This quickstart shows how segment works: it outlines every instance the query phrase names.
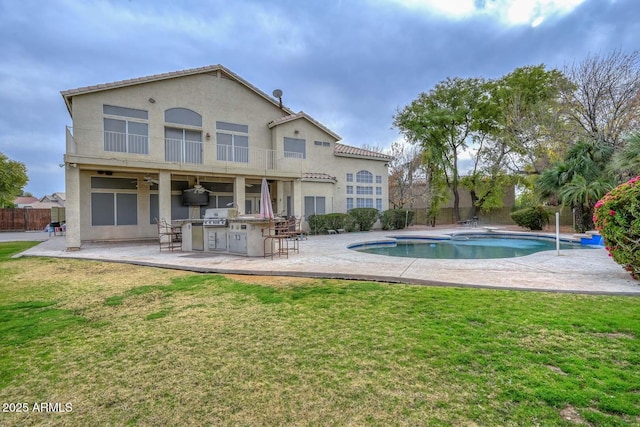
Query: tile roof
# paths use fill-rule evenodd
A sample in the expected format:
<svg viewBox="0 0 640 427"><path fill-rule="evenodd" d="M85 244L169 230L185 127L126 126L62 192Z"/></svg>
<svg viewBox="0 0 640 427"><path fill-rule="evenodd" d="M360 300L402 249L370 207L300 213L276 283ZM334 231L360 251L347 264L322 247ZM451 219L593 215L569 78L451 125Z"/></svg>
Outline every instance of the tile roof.
<svg viewBox="0 0 640 427"><path fill-rule="evenodd" d="M305 181L330 181L334 183L338 181L337 180L336 177L323 173L304 172L302 176L302 180Z"/></svg>
<svg viewBox="0 0 640 427"><path fill-rule="evenodd" d="M364 158L377 159L383 161L391 161L393 157L385 154L374 151L364 149L350 146L338 143L335 143L334 154L339 156L352 157Z"/></svg>
<svg viewBox="0 0 640 427"><path fill-rule="evenodd" d="M289 114L294 112L285 107L281 107L279 102L228 69L221 65L217 64L208 66L164 73L101 84L88 86L61 91L69 112L71 113L72 96L79 95L130 86L169 79L192 75L203 74L220 71L226 77L233 79L256 93L260 96L277 106Z"/></svg>
<svg viewBox="0 0 640 427"><path fill-rule="evenodd" d="M337 140L341 140L341 137L314 119L302 110L300 112L293 114L288 115L278 119L271 121L268 125L269 128L272 128L281 124L285 123L299 119L305 119L314 125L318 127L330 135Z"/></svg>
<svg viewBox="0 0 640 427"><path fill-rule="evenodd" d="M14 204L18 205L31 204L32 204L39 201L36 197L28 196L19 196L14 199Z"/></svg>

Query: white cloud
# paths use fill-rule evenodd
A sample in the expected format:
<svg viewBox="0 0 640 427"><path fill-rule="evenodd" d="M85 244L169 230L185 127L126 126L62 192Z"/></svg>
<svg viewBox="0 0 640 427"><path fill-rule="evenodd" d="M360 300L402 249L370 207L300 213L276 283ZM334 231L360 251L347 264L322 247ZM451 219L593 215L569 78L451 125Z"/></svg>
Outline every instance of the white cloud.
<svg viewBox="0 0 640 427"><path fill-rule="evenodd" d="M407 8L426 11L453 19L462 19L480 16L486 16L495 19L508 26L523 25L530 25L535 27L541 24L546 18L567 15L586 0L486 0L482 1L474 0L390 0Z"/></svg>
<svg viewBox="0 0 640 427"><path fill-rule="evenodd" d="M461 18L466 18L477 12L475 0L456 0L452 1L442 0L390 0L412 9L424 10L456 19Z"/></svg>

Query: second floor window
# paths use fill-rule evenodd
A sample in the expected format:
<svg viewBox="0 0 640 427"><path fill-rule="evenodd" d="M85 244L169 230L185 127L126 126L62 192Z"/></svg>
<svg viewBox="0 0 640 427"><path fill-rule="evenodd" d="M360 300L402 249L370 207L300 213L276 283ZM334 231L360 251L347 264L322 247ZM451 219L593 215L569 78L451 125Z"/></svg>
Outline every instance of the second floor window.
<svg viewBox="0 0 640 427"><path fill-rule="evenodd" d="M284 158L295 158L306 159L306 141L303 139L284 137Z"/></svg>
<svg viewBox="0 0 640 427"><path fill-rule="evenodd" d="M237 124L225 122L217 121L216 126L217 160L245 163L249 163L249 148L248 125Z"/></svg>
<svg viewBox="0 0 640 427"><path fill-rule="evenodd" d="M165 161L172 162L199 164L203 164L202 123L202 116L196 112L185 108L172 108L165 111Z"/></svg>
<svg viewBox="0 0 640 427"><path fill-rule="evenodd" d="M137 109L107 105L103 105L104 147L104 151L129 153L136 154L149 154L148 131L148 111Z"/></svg>
<svg viewBox="0 0 640 427"><path fill-rule="evenodd" d="M165 127L165 160L171 162L188 163L199 164L203 163L202 132L191 130Z"/></svg>
<svg viewBox="0 0 640 427"><path fill-rule="evenodd" d="M361 183L373 183L373 174L365 170L362 170L356 173L356 182Z"/></svg>
<svg viewBox="0 0 640 427"><path fill-rule="evenodd" d="M361 195L373 195L373 187L371 186L356 186L356 194Z"/></svg>

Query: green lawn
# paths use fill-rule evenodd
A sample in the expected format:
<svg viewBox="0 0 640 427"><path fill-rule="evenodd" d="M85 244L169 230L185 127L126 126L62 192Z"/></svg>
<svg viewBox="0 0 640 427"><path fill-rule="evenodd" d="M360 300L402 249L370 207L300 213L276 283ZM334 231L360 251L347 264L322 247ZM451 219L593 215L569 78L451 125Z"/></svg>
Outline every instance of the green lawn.
<svg viewBox="0 0 640 427"><path fill-rule="evenodd" d="M621 426L640 425L640 298L408 286L363 282L285 278L242 278L200 274L111 263L39 258L9 259L10 255L27 247L28 243L0 244L0 400L3 404L0 425L314 425L545 426L566 425ZM28 412L15 413L14 403Z"/></svg>

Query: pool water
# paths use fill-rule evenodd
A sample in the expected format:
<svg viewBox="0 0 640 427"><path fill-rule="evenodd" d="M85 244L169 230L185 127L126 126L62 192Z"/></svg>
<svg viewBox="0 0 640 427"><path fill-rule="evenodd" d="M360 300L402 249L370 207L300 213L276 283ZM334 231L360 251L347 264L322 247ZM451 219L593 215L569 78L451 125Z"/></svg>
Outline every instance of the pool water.
<svg viewBox="0 0 640 427"><path fill-rule="evenodd" d="M522 238L484 237L454 238L450 239L402 241L356 245L350 247L358 251L367 253L398 257L426 258L435 259L487 259L521 257L542 251L556 251L556 240L549 240ZM561 242L560 250L575 249L587 249L595 247L577 243Z"/></svg>

